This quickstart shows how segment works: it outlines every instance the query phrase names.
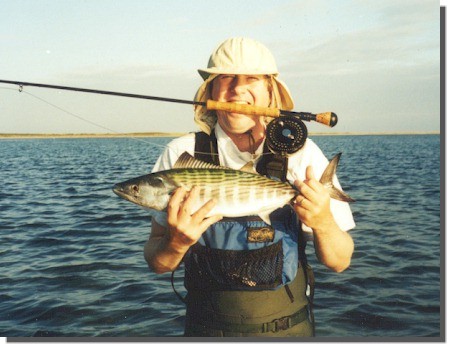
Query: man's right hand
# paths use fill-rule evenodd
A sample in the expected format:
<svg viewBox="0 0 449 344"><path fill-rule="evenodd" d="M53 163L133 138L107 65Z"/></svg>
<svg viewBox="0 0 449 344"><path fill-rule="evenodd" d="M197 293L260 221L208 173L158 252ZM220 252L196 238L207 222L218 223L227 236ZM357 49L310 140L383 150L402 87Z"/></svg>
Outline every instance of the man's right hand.
<svg viewBox="0 0 449 344"><path fill-rule="evenodd" d="M167 217L170 246L179 253L186 252L192 245L196 243L209 226L216 222L220 221L223 217L222 215L214 215L207 218L207 215L213 208L216 204L216 200L210 200L201 207L196 212L192 213L192 209L199 196L199 188L195 186L189 191L182 187L178 188L171 197L167 207Z"/></svg>

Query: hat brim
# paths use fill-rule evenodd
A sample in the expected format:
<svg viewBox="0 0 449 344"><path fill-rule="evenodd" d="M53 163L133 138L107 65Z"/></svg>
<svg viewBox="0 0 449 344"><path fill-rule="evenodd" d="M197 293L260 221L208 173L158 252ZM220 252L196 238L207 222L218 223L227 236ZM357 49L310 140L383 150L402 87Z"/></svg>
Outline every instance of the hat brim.
<svg viewBox="0 0 449 344"><path fill-rule="evenodd" d="M235 68L235 67L227 69L225 68L221 68L211 67L213 68L199 69L198 68L198 72L203 79L204 80L205 80L212 74L221 74L244 75L273 75L277 76L279 71L275 70L266 70L262 71L258 69L251 69L245 68L240 70Z"/></svg>

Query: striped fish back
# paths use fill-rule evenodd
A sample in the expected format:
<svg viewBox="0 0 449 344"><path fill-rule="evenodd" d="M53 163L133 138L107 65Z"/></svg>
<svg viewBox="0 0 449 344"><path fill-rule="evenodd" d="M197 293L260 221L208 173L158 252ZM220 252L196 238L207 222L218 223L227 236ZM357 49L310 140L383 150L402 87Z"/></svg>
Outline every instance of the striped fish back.
<svg viewBox="0 0 449 344"><path fill-rule="evenodd" d="M295 196L296 192L290 185L267 178L256 174L248 173L230 169L193 169L187 168L171 170L166 176L170 181L177 186L184 186L187 190L196 185L200 188L200 201L204 202L212 198L216 199L218 203L236 206L244 206L256 202L260 205L276 202L286 202Z"/></svg>

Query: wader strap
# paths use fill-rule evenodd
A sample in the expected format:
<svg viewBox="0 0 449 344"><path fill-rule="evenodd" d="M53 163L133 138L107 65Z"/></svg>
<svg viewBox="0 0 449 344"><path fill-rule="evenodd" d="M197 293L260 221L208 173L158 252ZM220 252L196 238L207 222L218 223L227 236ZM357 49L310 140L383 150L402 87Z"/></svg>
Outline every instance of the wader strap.
<svg viewBox="0 0 449 344"><path fill-rule="evenodd" d="M197 159L214 164L219 165L218 148L217 140L215 134L214 129L209 136L204 132L195 132L195 140L194 157ZM172 288L177 297L185 304L186 302L185 298L180 295L176 290L174 284L174 279L175 269L171 275L171 282Z"/></svg>
<svg viewBox="0 0 449 344"><path fill-rule="evenodd" d="M277 332L288 329L306 320L308 316L307 307L304 307L292 315L283 317L269 322L257 324L244 324L232 323L204 321L198 321L192 325L195 327L205 327L216 330L220 330L225 332L242 333L258 333Z"/></svg>
<svg viewBox="0 0 449 344"><path fill-rule="evenodd" d="M315 281L314 275L312 267L308 264L307 257L305 252L306 248L306 242L303 235L302 225L300 222L299 227L300 232L298 238L298 250L299 258L304 274L306 282L306 285L309 285L309 297L308 295L309 303L309 310L311 325L312 323L313 336L315 336L315 322L313 308L314 297Z"/></svg>
<svg viewBox="0 0 449 344"><path fill-rule="evenodd" d="M289 296L291 303L295 302L294 301L294 296L290 289L290 288L286 283L285 288L286 291L288 296Z"/></svg>
<svg viewBox="0 0 449 344"><path fill-rule="evenodd" d="M272 153L268 148L266 142L265 142L263 151L263 155L256 167L257 172L262 175L277 179L281 181L286 182L287 181L288 159L287 157Z"/></svg>
<svg viewBox="0 0 449 344"><path fill-rule="evenodd" d="M195 144L194 157L199 160L217 165L219 165L219 159L218 154L217 141L214 130L210 133L212 134L208 135L204 132L195 132Z"/></svg>
<svg viewBox="0 0 449 344"><path fill-rule="evenodd" d="M176 270L173 270L171 274L171 282L172 288L177 297L185 304L186 304L186 302L185 298L180 295L176 290L174 284L174 275Z"/></svg>
<svg viewBox="0 0 449 344"><path fill-rule="evenodd" d="M315 323L313 307L314 292L315 286L315 280L313 271L310 265L307 264L306 269L306 283L308 283L310 288L309 301L309 308L310 320L312 325L313 335L315 338Z"/></svg>

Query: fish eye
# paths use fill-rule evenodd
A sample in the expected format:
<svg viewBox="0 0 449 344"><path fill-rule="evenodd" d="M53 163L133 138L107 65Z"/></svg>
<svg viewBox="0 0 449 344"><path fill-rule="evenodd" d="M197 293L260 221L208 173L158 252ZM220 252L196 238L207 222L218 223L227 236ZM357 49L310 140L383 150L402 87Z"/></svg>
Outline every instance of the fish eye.
<svg viewBox="0 0 449 344"><path fill-rule="evenodd" d="M158 187L162 187L164 184L163 178L159 177L156 177L154 180L154 185Z"/></svg>
<svg viewBox="0 0 449 344"><path fill-rule="evenodd" d="M134 192L138 192L139 190L139 189L138 185L133 185L132 188Z"/></svg>

